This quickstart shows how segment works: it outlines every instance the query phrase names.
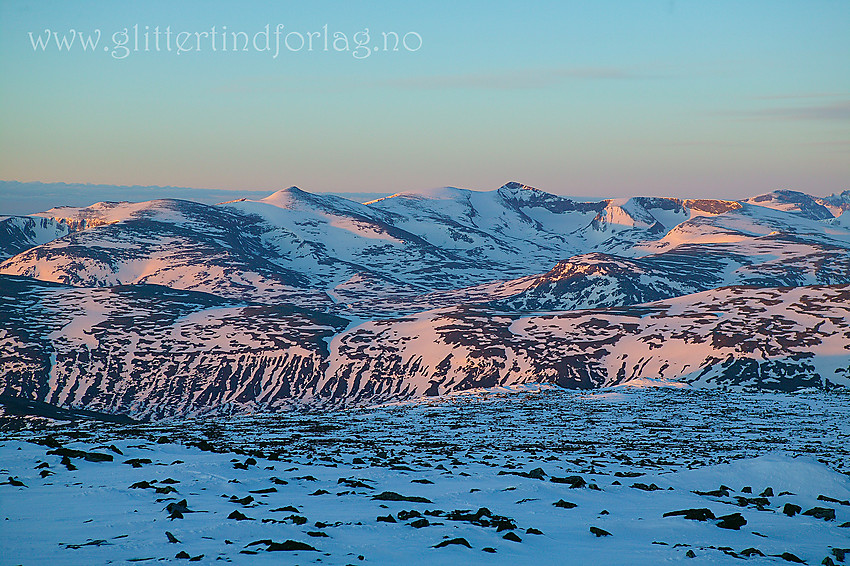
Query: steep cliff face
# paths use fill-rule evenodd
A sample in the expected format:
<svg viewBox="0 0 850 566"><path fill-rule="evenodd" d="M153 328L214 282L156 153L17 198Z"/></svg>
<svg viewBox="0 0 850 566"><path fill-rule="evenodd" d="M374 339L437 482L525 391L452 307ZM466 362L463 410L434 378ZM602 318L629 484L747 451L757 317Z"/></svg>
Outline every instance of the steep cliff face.
<svg viewBox="0 0 850 566"><path fill-rule="evenodd" d="M346 319L293 307L236 305L210 295L142 285L95 289L79 289L2 276L0 306L3 373L0 393L68 406L147 417L263 409L341 407L437 395L474 388L549 383L569 388L590 388L649 380L711 386L734 386L787 390L850 384L850 286L783 288L731 287L640 306L524 316L480 306L452 307L401 318L366 322L349 328Z"/></svg>
<svg viewBox="0 0 850 566"><path fill-rule="evenodd" d="M87 407L108 412L127 412L144 416L161 416L249 406L280 405L290 398L304 395L328 362L327 340L345 326L346 321L333 316L286 306L236 306L220 298L203 293L179 291L159 286L138 285L96 289L77 289L4 276L0 280L2 322L2 393L46 401L57 405Z"/></svg>
<svg viewBox="0 0 850 566"><path fill-rule="evenodd" d="M39 245L46 243L66 235L73 231L72 227L67 224L51 218L46 218L23 216L13 216L0 219L0 260L13 256Z"/></svg>

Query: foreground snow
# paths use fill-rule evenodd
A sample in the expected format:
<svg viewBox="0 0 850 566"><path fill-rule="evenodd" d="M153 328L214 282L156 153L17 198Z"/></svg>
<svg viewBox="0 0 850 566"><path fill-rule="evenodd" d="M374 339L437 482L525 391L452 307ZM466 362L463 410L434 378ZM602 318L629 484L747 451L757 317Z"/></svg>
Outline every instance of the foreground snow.
<svg viewBox="0 0 850 566"><path fill-rule="evenodd" d="M850 547L850 483L848 463L848 398L846 393L749 394L650 388L637 390L614 388L588 394L556 390L464 394L437 401L324 413L284 414L138 425L93 423L51 424L4 417L0 457L4 485L0 485L1 554L4 564L99 564L111 562L180 562L177 554L206 563L222 560L245 564L652 564L691 559L693 563L733 563L742 557L757 564L784 563L795 558L817 565L828 555L838 563L841 548ZM690 513L710 518L699 520L664 513L704 509ZM783 512L787 504L801 507L793 517ZM317 550L285 550L297 546L291 540Z"/></svg>

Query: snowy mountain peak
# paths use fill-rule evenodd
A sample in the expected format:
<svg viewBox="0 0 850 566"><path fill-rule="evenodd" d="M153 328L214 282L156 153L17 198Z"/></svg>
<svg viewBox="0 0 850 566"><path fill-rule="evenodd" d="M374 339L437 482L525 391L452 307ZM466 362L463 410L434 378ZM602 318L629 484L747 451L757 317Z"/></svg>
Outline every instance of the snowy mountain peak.
<svg viewBox="0 0 850 566"><path fill-rule="evenodd" d="M814 220L832 219L836 215L815 198L802 192L785 189L781 189L742 201L751 204L795 214Z"/></svg>
<svg viewBox="0 0 850 566"><path fill-rule="evenodd" d="M291 187L279 190L266 197L259 200L262 202L272 204L281 208L293 208L294 205L305 196L310 194L292 185Z"/></svg>
<svg viewBox="0 0 850 566"><path fill-rule="evenodd" d="M505 184L496 191L501 195L501 196L520 200L527 200L540 198L542 196L555 196L539 189L514 181L512 181Z"/></svg>
<svg viewBox="0 0 850 566"><path fill-rule="evenodd" d="M249 200L243 201L247 204L260 203L274 206L281 209L305 212L318 212L324 214L330 214L348 216L353 215L359 217L372 217L374 213L366 206L359 203L336 195L319 193L311 193L294 186L278 191L258 201Z"/></svg>
<svg viewBox="0 0 850 566"><path fill-rule="evenodd" d="M645 229L655 225L658 221L647 209L644 205L653 202L645 197L636 197L628 199L617 199L605 201L606 205L604 209L599 212L591 224L591 228L597 231L603 232L636 228Z"/></svg>
<svg viewBox="0 0 850 566"><path fill-rule="evenodd" d="M816 199L818 203L826 207L835 217L839 217L845 212L850 209L850 190L846 190L838 194L833 194L827 197L820 199Z"/></svg>

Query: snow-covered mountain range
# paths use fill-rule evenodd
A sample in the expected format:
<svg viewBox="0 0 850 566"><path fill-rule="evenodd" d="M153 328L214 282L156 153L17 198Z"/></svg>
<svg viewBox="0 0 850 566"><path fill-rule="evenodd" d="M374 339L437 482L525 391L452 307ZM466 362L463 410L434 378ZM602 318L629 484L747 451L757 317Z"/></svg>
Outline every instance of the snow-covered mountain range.
<svg viewBox="0 0 850 566"><path fill-rule="evenodd" d="M258 200L241 200L212 205L169 199L137 203L99 203L85 208L59 207L38 214L0 218L0 394L112 412L148 416L298 406L343 406L446 393L470 388L542 382L580 389L652 381L789 390L850 384L850 191L822 199L786 189L738 201L649 197L581 202L511 182L492 192L447 188L421 193L402 193L363 204L292 187Z"/></svg>

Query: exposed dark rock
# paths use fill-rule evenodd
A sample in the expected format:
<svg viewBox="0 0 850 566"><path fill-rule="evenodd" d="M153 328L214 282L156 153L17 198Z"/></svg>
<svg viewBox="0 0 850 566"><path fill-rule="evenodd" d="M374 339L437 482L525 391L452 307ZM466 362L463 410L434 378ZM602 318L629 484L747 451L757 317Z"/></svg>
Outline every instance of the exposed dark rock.
<svg viewBox="0 0 850 566"><path fill-rule="evenodd" d="M596 537L611 536L611 533L603 529L593 526L592 525L589 529L591 533L595 535Z"/></svg>
<svg viewBox="0 0 850 566"><path fill-rule="evenodd" d="M663 514L663 517L680 516L690 520L705 521L711 519L715 519L715 516L711 510L706 508L697 508L695 509L690 509L667 512Z"/></svg>
<svg viewBox="0 0 850 566"><path fill-rule="evenodd" d="M615 477L626 478L630 478L639 477L645 475L644 473L638 472L630 472L616 471L614 474Z"/></svg>
<svg viewBox="0 0 850 566"><path fill-rule="evenodd" d="M451 545L460 545L465 546L468 548L472 548L468 541L464 538L455 538L453 539L448 539L441 542L435 545L434 544L434 548L440 548L445 547Z"/></svg>
<svg viewBox="0 0 850 566"><path fill-rule="evenodd" d="M630 487L646 491L655 491L662 489L654 483L648 485L644 483L634 483Z"/></svg>
<svg viewBox="0 0 850 566"><path fill-rule="evenodd" d="M739 496L735 496L736 503L738 506L745 507L751 505L755 505L758 509L763 510L770 505L770 501L764 497L760 497L750 498Z"/></svg>
<svg viewBox="0 0 850 566"><path fill-rule="evenodd" d="M708 491L704 491L694 490L693 493L703 496L724 497L730 497L730 488L726 486L721 485L717 490Z"/></svg>
<svg viewBox="0 0 850 566"><path fill-rule="evenodd" d="M528 472L520 471L503 470L499 471L497 475L501 476L504 475L512 475L534 479L542 480L547 475L542 468L536 468Z"/></svg>
<svg viewBox="0 0 850 566"><path fill-rule="evenodd" d="M272 542L269 543L266 549L268 551L319 551L311 545L299 541L287 540L282 543Z"/></svg>
<svg viewBox="0 0 850 566"><path fill-rule="evenodd" d="M802 513L802 515L811 516L817 519L823 519L827 521L835 520L836 517L835 510L830 508L815 507Z"/></svg>
<svg viewBox="0 0 850 566"><path fill-rule="evenodd" d="M746 519L739 513L735 513L731 514L718 517L719 521L716 525L721 528L735 530L739 530L742 526L747 524Z"/></svg>
<svg viewBox="0 0 850 566"><path fill-rule="evenodd" d="M69 549L79 549L83 547L90 546L98 546L96 547L113 544L103 539L94 539L96 540L91 540L84 543L78 544L68 544L64 546Z"/></svg>
<svg viewBox="0 0 850 566"><path fill-rule="evenodd" d="M468 510L455 510L446 514L446 519L456 521L464 521L484 527L496 527L497 531L517 529L515 521L508 517L493 514L488 508L480 508L477 512L473 514Z"/></svg>
<svg viewBox="0 0 850 566"><path fill-rule="evenodd" d="M48 455L58 455L63 457L63 464L66 458L77 458L92 462L110 462L114 460L112 455L93 452L89 452L61 447L47 452Z"/></svg>
<svg viewBox="0 0 850 566"><path fill-rule="evenodd" d="M167 513L176 513L174 512L183 513L192 513L193 511L188 508L188 503L186 499L184 499L178 502L174 502L167 504L166 509Z"/></svg>
<svg viewBox="0 0 850 566"><path fill-rule="evenodd" d="M556 483L569 484L571 488L579 488L584 487L588 484L581 476L573 475L575 476L559 477L550 477L550 481Z"/></svg>
<svg viewBox="0 0 850 566"><path fill-rule="evenodd" d="M783 508L783 513L791 517L795 516L796 514L801 512L802 508L800 506L790 503L786 503Z"/></svg>
<svg viewBox="0 0 850 566"><path fill-rule="evenodd" d="M828 502L835 503L845 506L850 506L850 500L841 500L827 496L823 495L819 495L816 500Z"/></svg>
<svg viewBox="0 0 850 566"><path fill-rule="evenodd" d="M423 497L413 496L404 496L394 492L385 491L370 498L373 500L386 501L401 501L423 503L433 503L430 500Z"/></svg>
<svg viewBox="0 0 850 566"><path fill-rule="evenodd" d="M360 480L345 478L338 478L338 484L343 484L351 488L358 488L373 489L375 488Z"/></svg>

